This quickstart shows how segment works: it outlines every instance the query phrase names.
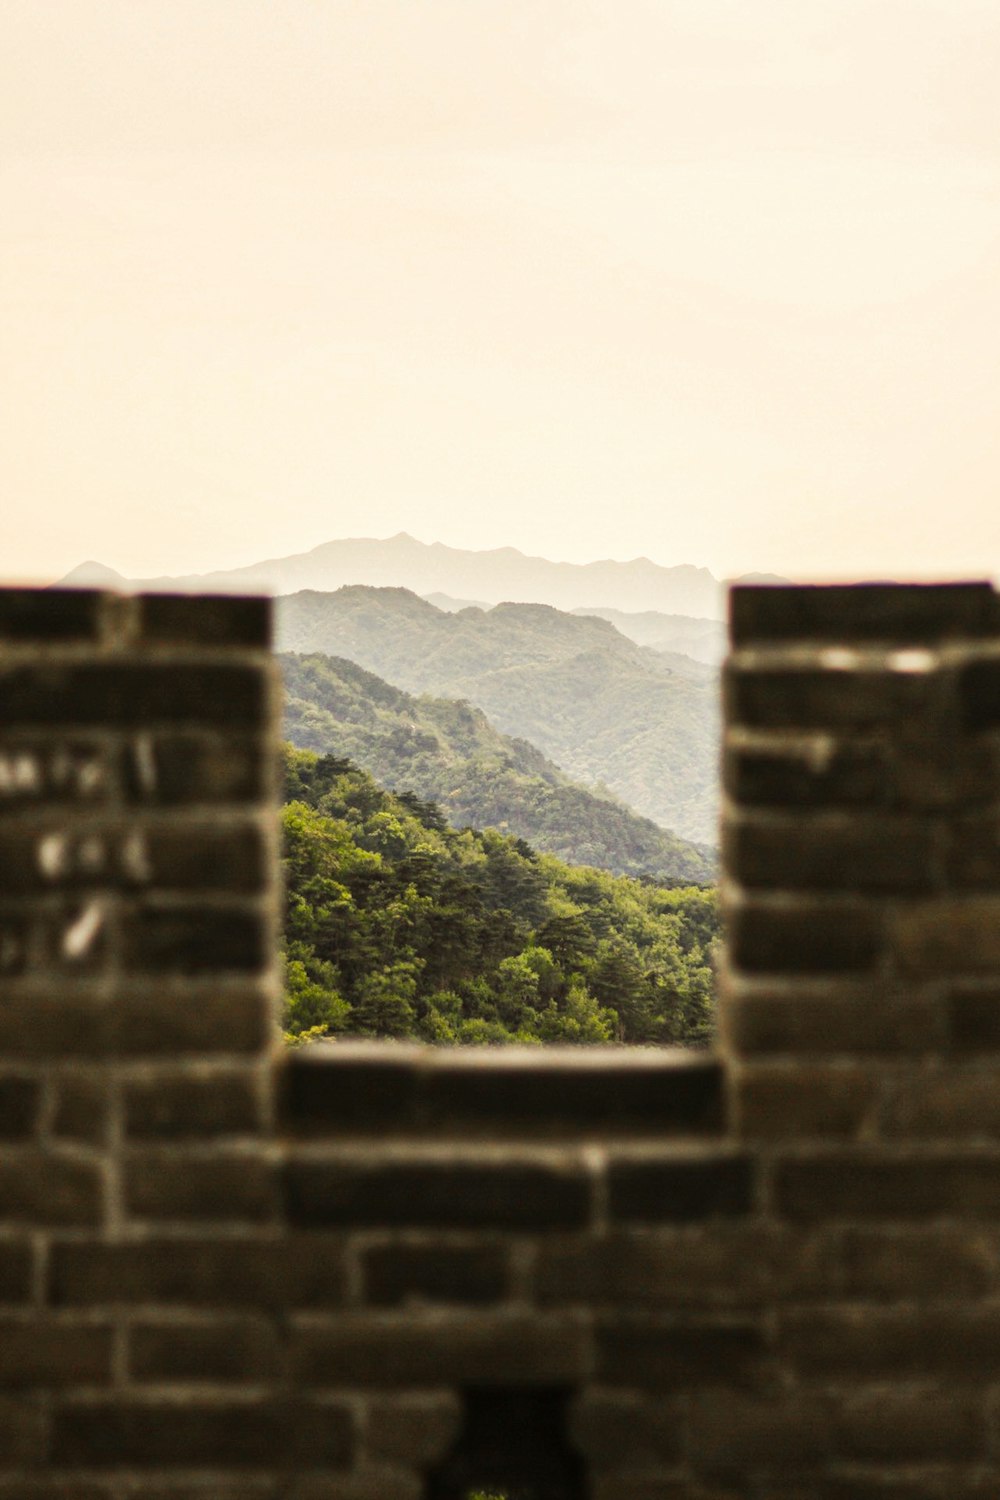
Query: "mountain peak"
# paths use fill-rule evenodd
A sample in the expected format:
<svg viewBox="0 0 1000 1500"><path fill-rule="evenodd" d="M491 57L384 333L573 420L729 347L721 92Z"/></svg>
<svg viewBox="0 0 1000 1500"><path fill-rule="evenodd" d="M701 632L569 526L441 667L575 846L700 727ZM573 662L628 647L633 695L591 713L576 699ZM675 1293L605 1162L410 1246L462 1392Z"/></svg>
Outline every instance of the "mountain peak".
<svg viewBox="0 0 1000 1500"><path fill-rule="evenodd" d="M71 588L128 588L128 582L124 576L115 570L95 560L87 560L76 567L57 582L56 587Z"/></svg>

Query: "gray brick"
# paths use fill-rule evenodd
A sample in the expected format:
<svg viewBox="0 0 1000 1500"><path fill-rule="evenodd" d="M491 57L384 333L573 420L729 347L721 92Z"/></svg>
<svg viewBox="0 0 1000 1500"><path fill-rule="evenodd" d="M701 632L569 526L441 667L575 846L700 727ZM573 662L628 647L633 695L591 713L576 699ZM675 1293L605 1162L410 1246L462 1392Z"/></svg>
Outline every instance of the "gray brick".
<svg viewBox="0 0 1000 1500"><path fill-rule="evenodd" d="M496 1243L458 1245L443 1243L392 1243L371 1247L362 1253L361 1260L365 1299L372 1305L395 1306L412 1302L459 1305L487 1305L503 1301L508 1294L509 1275L506 1248Z"/></svg>
<svg viewBox="0 0 1000 1500"><path fill-rule="evenodd" d="M289 1221L302 1226L473 1228L535 1228L580 1226L590 1221L592 1184L583 1168L572 1163L565 1166L488 1159L477 1162L426 1158L382 1162L344 1157L290 1159L283 1178Z"/></svg>
<svg viewBox="0 0 1000 1500"><path fill-rule="evenodd" d="M348 1467L354 1446L353 1423L348 1409L338 1404L321 1405L302 1399L292 1402L260 1401L223 1402L192 1399L184 1403L151 1400L68 1402L56 1406L52 1417L52 1452L55 1463L69 1467L127 1469L136 1468L271 1467L277 1454L289 1465Z"/></svg>
<svg viewBox="0 0 1000 1500"><path fill-rule="evenodd" d="M279 1372L279 1340L275 1325L260 1318L216 1318L211 1321L187 1322L180 1321L136 1323L130 1326L128 1349L129 1370L133 1380L154 1382L242 1382L261 1383L275 1378Z"/></svg>
<svg viewBox="0 0 1000 1500"><path fill-rule="evenodd" d="M192 1068L187 1073L159 1073L127 1083L124 1092L125 1126L127 1135L136 1139L176 1139L258 1134L262 1127L262 1093L256 1073L250 1069Z"/></svg>
<svg viewBox="0 0 1000 1500"><path fill-rule="evenodd" d="M749 1156L726 1151L713 1154L684 1155L643 1158L612 1157L607 1168L609 1213L611 1219L618 1222L681 1223L746 1215L755 1209L757 1196L756 1165Z"/></svg>
<svg viewBox="0 0 1000 1500"><path fill-rule="evenodd" d="M50 1296L56 1306L153 1305L199 1308L270 1308L339 1306L344 1300L343 1244L338 1238L322 1235L288 1235L258 1241L242 1236L145 1238L131 1242L69 1241L54 1244L51 1257Z"/></svg>
<svg viewBox="0 0 1000 1500"><path fill-rule="evenodd" d="M589 1377L593 1352L588 1329L575 1318L538 1315L466 1315L422 1317L350 1314L328 1323L311 1322L294 1330L292 1346L293 1369L298 1379L311 1386L360 1387L487 1385L493 1386L574 1384Z"/></svg>
<svg viewBox="0 0 1000 1500"><path fill-rule="evenodd" d="M132 1218L157 1221L183 1220L230 1221L245 1223L264 1223L276 1217L278 1201L275 1173L271 1163L262 1157L242 1152L199 1154L189 1150L150 1149L129 1151L125 1164L125 1210Z"/></svg>
<svg viewBox="0 0 1000 1500"><path fill-rule="evenodd" d="M29 1320L0 1318L0 1387L11 1389L17 1388L107 1385L111 1379L112 1331L109 1326L42 1316Z"/></svg>
<svg viewBox="0 0 1000 1500"><path fill-rule="evenodd" d="M23 1148L0 1157L0 1218L19 1223L47 1226L90 1226L100 1222L103 1214L104 1182L100 1168L96 1163L37 1149Z"/></svg>

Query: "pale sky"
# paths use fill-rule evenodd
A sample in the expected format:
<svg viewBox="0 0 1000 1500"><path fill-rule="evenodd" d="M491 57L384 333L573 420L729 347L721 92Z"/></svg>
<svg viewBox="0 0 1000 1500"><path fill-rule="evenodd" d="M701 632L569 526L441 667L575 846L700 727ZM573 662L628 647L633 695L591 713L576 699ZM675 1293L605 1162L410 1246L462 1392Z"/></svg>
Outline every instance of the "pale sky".
<svg viewBox="0 0 1000 1500"><path fill-rule="evenodd" d="M0 576L49 580L90 556L131 575L200 571L300 551L335 537L399 532L470 548L503 545L577 562L607 556L706 565L721 576L756 569L803 577L993 575L1000 572L1000 11L996 0L0 0Z"/></svg>

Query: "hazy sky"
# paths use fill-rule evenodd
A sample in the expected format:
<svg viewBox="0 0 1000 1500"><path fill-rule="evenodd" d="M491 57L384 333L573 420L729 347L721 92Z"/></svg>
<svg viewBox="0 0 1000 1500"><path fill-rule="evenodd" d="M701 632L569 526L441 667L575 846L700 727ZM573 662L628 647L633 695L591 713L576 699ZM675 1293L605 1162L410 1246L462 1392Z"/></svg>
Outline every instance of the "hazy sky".
<svg viewBox="0 0 1000 1500"><path fill-rule="evenodd" d="M133 575L212 568L305 549L335 536L410 533L466 547L502 545L578 561L606 555L705 564L720 574L765 568L803 577L1000 572L1000 3L978 0L0 0L0 455L0 575L48 579L91 556Z"/></svg>

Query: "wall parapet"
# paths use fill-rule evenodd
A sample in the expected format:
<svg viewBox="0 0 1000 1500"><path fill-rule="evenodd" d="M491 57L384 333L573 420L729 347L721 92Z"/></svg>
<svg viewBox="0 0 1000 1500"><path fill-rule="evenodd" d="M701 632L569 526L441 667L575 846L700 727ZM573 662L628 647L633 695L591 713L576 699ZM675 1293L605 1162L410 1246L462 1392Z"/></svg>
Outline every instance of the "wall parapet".
<svg viewBox="0 0 1000 1500"><path fill-rule="evenodd" d="M541 1500L973 1500L1000 1491L1000 609L989 585L839 587L737 588L732 595L733 651L725 671L725 897L729 922L717 1053L447 1050L342 1043L283 1053L278 1040L276 787L278 699L263 601L28 590L0 591L0 1500L465 1500L474 1484Z"/></svg>

